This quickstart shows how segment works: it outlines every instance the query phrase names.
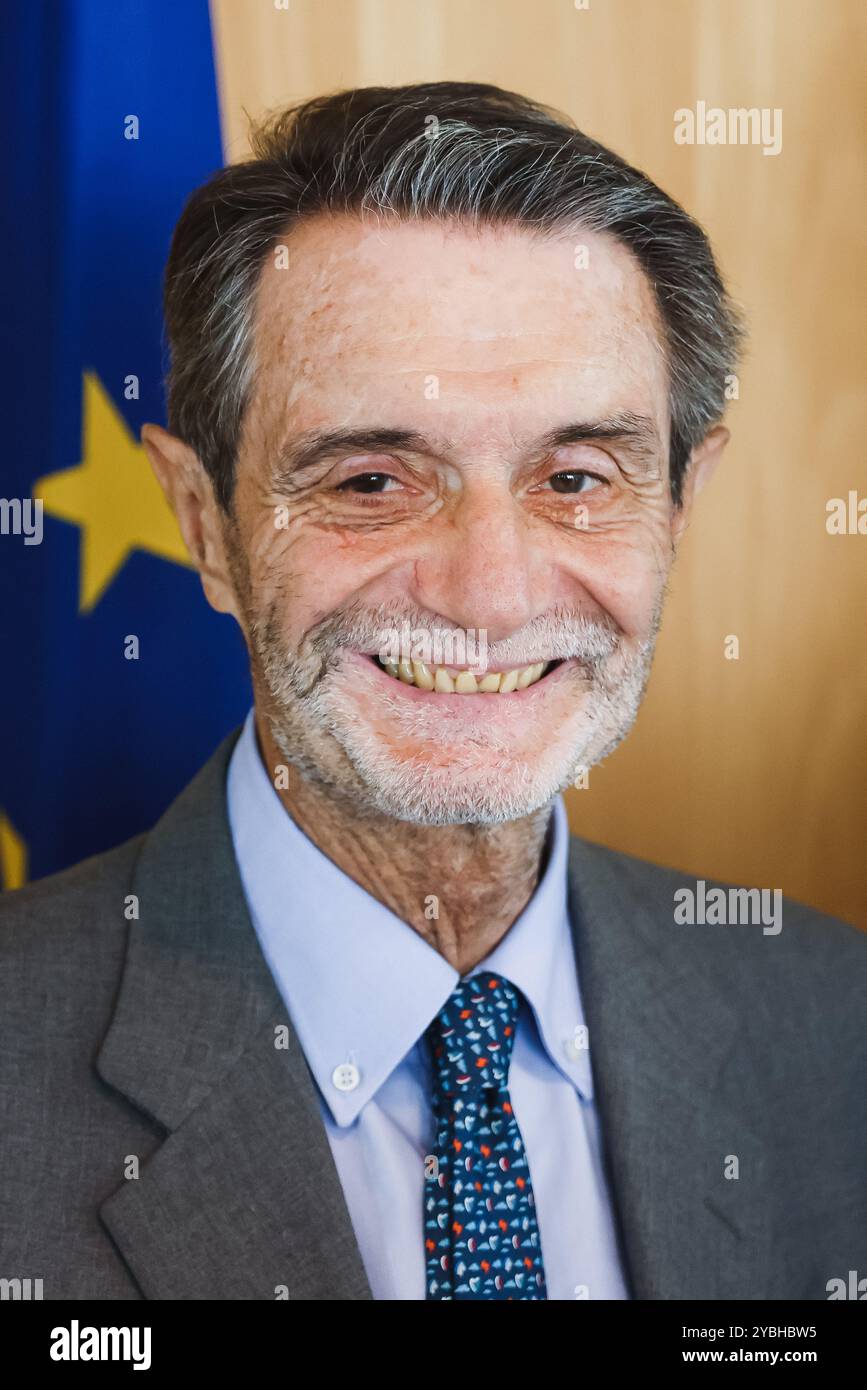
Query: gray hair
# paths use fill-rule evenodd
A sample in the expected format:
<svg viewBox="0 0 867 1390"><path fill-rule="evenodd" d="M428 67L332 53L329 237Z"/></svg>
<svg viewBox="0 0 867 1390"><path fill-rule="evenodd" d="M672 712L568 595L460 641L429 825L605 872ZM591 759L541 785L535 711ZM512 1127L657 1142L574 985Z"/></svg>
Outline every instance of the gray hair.
<svg viewBox="0 0 867 1390"><path fill-rule="evenodd" d="M653 288L668 362L671 444L669 461L672 497L678 505L691 451L724 413L726 380L735 372L743 335L739 314L727 294L704 230L647 176L577 129L567 117L522 96L487 84L443 82L391 88L359 88L308 101L274 115L252 133L253 158L220 170L190 197L175 228L165 275L164 308L169 344L168 427L198 454L224 510L231 510L236 456L244 414L255 381L254 318L256 291L265 258L300 220L322 213L350 212L406 219L458 219L470 225L512 224L546 235L581 229L609 234L633 253Z"/></svg>

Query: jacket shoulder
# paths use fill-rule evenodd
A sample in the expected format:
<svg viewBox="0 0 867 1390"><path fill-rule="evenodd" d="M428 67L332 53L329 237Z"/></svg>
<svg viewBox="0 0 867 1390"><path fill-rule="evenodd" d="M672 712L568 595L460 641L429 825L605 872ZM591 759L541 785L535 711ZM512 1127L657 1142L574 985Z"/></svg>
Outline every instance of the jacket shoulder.
<svg viewBox="0 0 867 1390"><path fill-rule="evenodd" d="M71 995L77 984L84 993L108 973L114 978L120 966L129 922L125 915L125 900L144 835L22 888L0 894L0 987L6 1019L17 1003L33 1005L34 989L43 996L53 980L63 984Z"/></svg>
<svg viewBox="0 0 867 1390"><path fill-rule="evenodd" d="M776 1077L775 1085L784 1097L811 1084L830 1107L840 1094L846 1097L840 1113L851 1115L852 1096L862 1093L867 1080L867 932L780 894L771 927L765 928L771 913L756 922L731 909L720 922L708 911L675 917L678 893L688 890L697 895L722 888L727 909L749 900L728 895L750 889L655 864L573 837L570 847L570 889L577 940L589 929L596 956L612 974L623 967L662 982L660 999L687 998L700 978L708 1000L718 999L738 1021L739 1068L749 1075L763 1056ZM832 1123L848 1126L851 1121L837 1117ZM598 943L605 937L609 941L601 954Z"/></svg>
<svg viewBox="0 0 867 1390"><path fill-rule="evenodd" d="M725 912L731 905L745 911L749 903L748 894L766 890L765 907L770 910L777 896L779 932L770 921L751 926L735 922L716 926L711 922L683 928L701 933L702 953L734 951L753 966L752 956L757 953L774 965L771 953L763 949L770 943L780 947L776 964L784 956L789 963L799 962L812 971L818 966L852 968L863 984L867 975L867 931L787 896L767 885L741 885L662 865L570 835L570 871L580 900L580 883L588 876L621 901L621 909L652 916L662 926L672 926L676 905L684 900L684 889L705 901L706 908L713 890L722 890Z"/></svg>

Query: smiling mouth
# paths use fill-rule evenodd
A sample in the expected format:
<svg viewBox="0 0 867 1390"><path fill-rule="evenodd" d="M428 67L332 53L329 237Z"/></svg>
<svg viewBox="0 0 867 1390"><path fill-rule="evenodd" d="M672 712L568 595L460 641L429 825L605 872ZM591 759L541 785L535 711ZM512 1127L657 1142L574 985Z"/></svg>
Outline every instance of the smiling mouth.
<svg viewBox="0 0 867 1390"><path fill-rule="evenodd" d="M403 660L399 662L381 662L378 657L368 654L368 659L394 679L425 691L440 694L497 694L504 695L525 689L539 682L564 663L560 660L545 661L501 671L491 670L478 675L469 670L447 666L439 666L413 660Z"/></svg>

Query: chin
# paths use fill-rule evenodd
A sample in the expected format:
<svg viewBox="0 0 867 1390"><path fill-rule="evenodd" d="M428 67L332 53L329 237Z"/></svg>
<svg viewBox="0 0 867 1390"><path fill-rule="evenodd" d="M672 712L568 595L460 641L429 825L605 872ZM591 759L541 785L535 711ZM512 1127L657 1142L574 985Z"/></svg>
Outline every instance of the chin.
<svg viewBox="0 0 867 1390"><path fill-rule="evenodd" d="M595 734L588 729L578 738L562 739L525 751L485 748L484 741L452 747L394 747L373 734L366 738L358 726L340 740L355 775L356 795L369 809L394 819L419 825L501 824L522 819L544 807L575 781L580 770L594 760Z"/></svg>
<svg viewBox="0 0 867 1390"><path fill-rule="evenodd" d="M507 776L450 775L446 772L438 773L424 784L419 783L416 771L402 776L400 769L395 769L391 775L379 775L374 779L365 779L368 807L393 819L422 826L441 826L467 824L497 825L522 819L538 810L550 801L556 790L542 785L537 777L527 775L527 782L518 782L513 771Z"/></svg>

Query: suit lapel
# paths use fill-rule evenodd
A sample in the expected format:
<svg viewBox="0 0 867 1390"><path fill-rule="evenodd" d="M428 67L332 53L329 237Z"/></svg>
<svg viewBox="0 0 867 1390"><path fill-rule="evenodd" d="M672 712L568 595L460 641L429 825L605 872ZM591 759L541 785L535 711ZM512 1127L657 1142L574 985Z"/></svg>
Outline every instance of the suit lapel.
<svg viewBox="0 0 867 1390"><path fill-rule="evenodd" d="M236 867L225 808L224 782L235 735L228 739L146 839L131 890L138 900L139 920L130 923L126 962L115 1014L95 1064L100 1077L158 1123L167 1134L135 1180L124 1180L101 1206L101 1217L147 1299L371 1299L370 1292L321 1116L316 1089L250 921Z"/></svg>
<svg viewBox="0 0 867 1390"><path fill-rule="evenodd" d="M699 947L664 912L648 907L648 895L620 857L573 838L570 847L570 908L600 1117L622 1246L637 1299L698 1299L765 1298L772 1272L772 1164L766 1146L723 1092L722 1079L726 1058L736 1042L737 1019L722 996L722 983L703 973ZM723 1176L727 1155L738 1159L738 1179Z"/></svg>

